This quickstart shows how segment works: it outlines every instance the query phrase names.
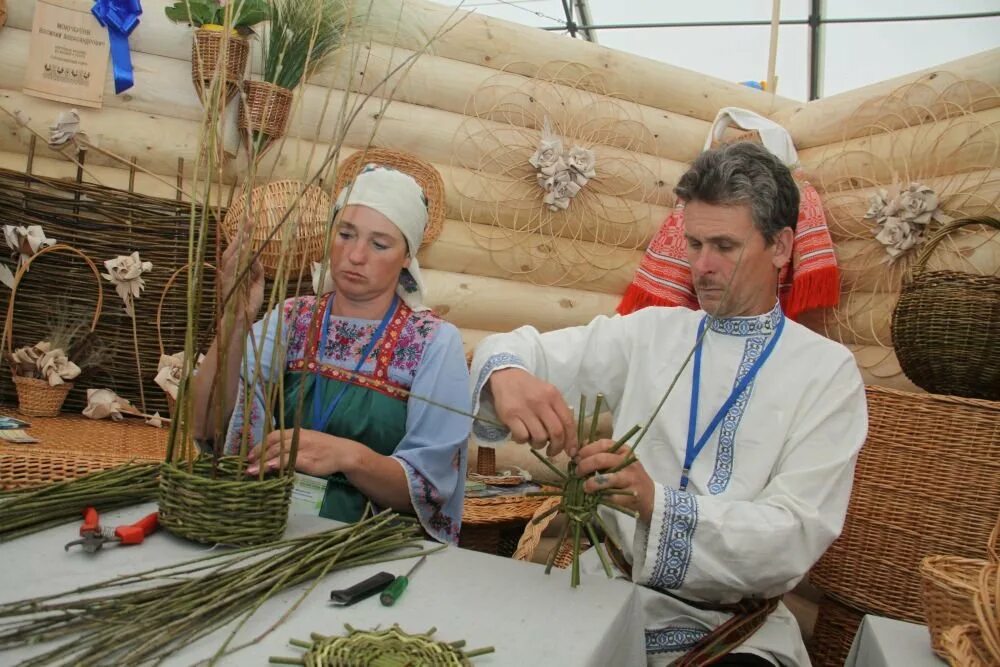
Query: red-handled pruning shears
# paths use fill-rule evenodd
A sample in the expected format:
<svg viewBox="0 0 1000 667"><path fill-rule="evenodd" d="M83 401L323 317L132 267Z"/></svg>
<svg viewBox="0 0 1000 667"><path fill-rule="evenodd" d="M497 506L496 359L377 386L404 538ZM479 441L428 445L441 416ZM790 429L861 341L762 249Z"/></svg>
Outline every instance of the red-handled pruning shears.
<svg viewBox="0 0 1000 667"><path fill-rule="evenodd" d="M85 552L94 553L102 548L105 543L114 542L126 545L141 544L147 536L155 531L158 527L158 512L151 513L133 524L110 529L101 527L97 510L93 507L84 508L84 521L80 528L81 538L70 542L64 546L66 550L75 545L81 545Z"/></svg>

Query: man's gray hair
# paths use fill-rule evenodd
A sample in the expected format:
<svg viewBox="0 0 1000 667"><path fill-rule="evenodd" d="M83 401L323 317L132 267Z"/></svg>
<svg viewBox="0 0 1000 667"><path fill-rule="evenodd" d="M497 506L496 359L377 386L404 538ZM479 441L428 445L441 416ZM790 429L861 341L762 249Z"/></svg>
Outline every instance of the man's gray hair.
<svg viewBox="0 0 1000 667"><path fill-rule="evenodd" d="M770 245L778 233L785 227L795 230L799 212L799 191L789 169L776 157L761 145L749 142L739 142L702 153L680 179L674 191L678 198L687 202L696 201L719 206L749 205L753 222Z"/></svg>

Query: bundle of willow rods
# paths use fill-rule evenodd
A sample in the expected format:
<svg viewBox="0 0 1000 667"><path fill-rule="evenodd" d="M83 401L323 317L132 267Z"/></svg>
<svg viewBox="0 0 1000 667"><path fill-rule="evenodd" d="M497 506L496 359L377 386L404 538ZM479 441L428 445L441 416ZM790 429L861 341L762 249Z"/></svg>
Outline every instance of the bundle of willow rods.
<svg viewBox="0 0 1000 667"><path fill-rule="evenodd" d="M270 664L301 665L308 667L405 667L409 665L419 665L423 667L463 667L471 664L469 658L494 652L493 646L465 651L465 641L446 642L434 639L435 627L422 634L408 634L397 625L384 630L363 631L346 624L348 636L326 636L316 633L311 634L312 641L292 639L289 643L306 651L302 657L269 657Z"/></svg>
<svg viewBox="0 0 1000 667"><path fill-rule="evenodd" d="M259 641L283 621L326 574L335 570L405 558L439 549L421 549L421 532L417 523L387 511L364 518L357 523L303 537L230 551L114 579L63 593L0 605L0 651L58 641L55 646L20 663L24 666L113 664L131 665L164 658L238 618L238 622L209 662ZM236 647L229 647L245 622L272 596L307 581L313 584L267 632Z"/></svg>
<svg viewBox="0 0 1000 667"><path fill-rule="evenodd" d="M36 489L13 492L0 497L0 543L81 518L84 507L93 506L100 512L155 500L157 489L158 463L129 463L69 480L55 483Z"/></svg>

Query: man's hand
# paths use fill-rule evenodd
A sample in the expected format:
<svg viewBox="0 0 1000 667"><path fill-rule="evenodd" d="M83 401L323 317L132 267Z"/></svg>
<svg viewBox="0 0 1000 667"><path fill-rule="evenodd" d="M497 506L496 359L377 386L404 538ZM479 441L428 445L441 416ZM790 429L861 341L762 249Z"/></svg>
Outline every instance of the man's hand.
<svg viewBox="0 0 1000 667"><path fill-rule="evenodd" d="M616 495L608 498L613 502L638 512L640 520L648 525L651 520L655 490L654 483L640 462L636 461L619 471L602 475L596 474L584 483L584 492L593 493L602 489L612 489L635 493L634 497L630 495ZM602 439L589 444L580 450L576 471L578 475L585 476L614 468L621 464L631 452L630 448L623 446L614 453L608 451L616 444L611 439Z"/></svg>
<svg viewBox="0 0 1000 667"><path fill-rule="evenodd" d="M241 251L245 256L252 253L250 227L249 223L242 226L221 257L218 274L221 296L225 299L236 287L236 293L232 296L237 305L237 316L249 324L255 321L264 301L265 277L263 268L259 260L254 260L244 279L238 285L236 281L239 274L239 264Z"/></svg>
<svg viewBox="0 0 1000 667"><path fill-rule="evenodd" d="M489 385L497 415L502 423L510 430L512 439L519 443L530 442L532 447L539 448L548 443L547 455L553 456L564 450L572 456L578 446L574 419L561 394L556 387L535 377L523 369L510 368L497 371L490 376Z"/></svg>
<svg viewBox="0 0 1000 667"><path fill-rule="evenodd" d="M311 430L301 429L299 433L299 441L296 459L296 470L311 475L322 477L350 469L357 457L357 448L362 446L354 441ZM247 474L252 475L257 474L261 465L270 470L281 467L291 448L293 429L281 429L270 432L263 442L249 451Z"/></svg>

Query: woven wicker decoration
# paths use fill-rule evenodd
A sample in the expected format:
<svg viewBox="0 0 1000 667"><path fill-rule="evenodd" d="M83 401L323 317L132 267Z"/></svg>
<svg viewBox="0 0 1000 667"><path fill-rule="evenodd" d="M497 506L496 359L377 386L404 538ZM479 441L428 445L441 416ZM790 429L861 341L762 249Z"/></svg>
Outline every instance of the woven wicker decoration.
<svg viewBox="0 0 1000 667"><path fill-rule="evenodd" d="M859 455L852 494L843 532L809 573L812 584L860 609L904 620L924 622L919 565L924 556L943 554L976 559L986 558L988 540L1000 510L1000 459L1000 402L904 392L873 386L867 387L869 426L867 441Z"/></svg>
<svg viewBox="0 0 1000 667"><path fill-rule="evenodd" d="M330 197L320 188L291 180L281 180L253 188L248 198L245 194L234 201L223 220L222 228L228 241L234 238L243 223L251 226L251 247L254 252L260 252L260 261L268 277L275 278L283 265L282 272L294 279L303 269L308 277L311 263L322 259L331 207ZM284 265L280 263L284 254Z"/></svg>
<svg viewBox="0 0 1000 667"><path fill-rule="evenodd" d="M843 667L861 622L865 613L854 609L828 597L823 597L818 606L818 612L812 637L808 647L811 660L816 667Z"/></svg>
<svg viewBox="0 0 1000 667"><path fill-rule="evenodd" d="M294 479L292 475L270 477L261 482L255 479L235 479L239 462L238 457L222 457L214 465L210 459L198 459L193 464L193 468L189 473L187 462L165 463L161 468L158 499L161 524L173 533L196 542L240 546L260 544L280 539L284 533Z"/></svg>
<svg viewBox="0 0 1000 667"><path fill-rule="evenodd" d="M1000 276L987 276L949 270L927 271L926 265L937 245L961 228L980 224L1000 231L1000 220L986 217L957 220L945 226L928 239L912 269L912 278L904 283L892 320L892 340L901 368L909 379L925 390L936 393L994 400L1000 400L1000 300Z"/></svg>
<svg viewBox="0 0 1000 667"><path fill-rule="evenodd" d="M192 79L199 98L203 98L207 90L210 90L213 79L221 73L224 77L226 89L225 94L227 101L231 100L240 89L247 66L249 54L249 44L247 40L234 34L223 45L224 37L223 31L200 28L195 31L192 46L191 62L192 66ZM220 59L223 49L226 49L224 68L220 64Z"/></svg>
<svg viewBox="0 0 1000 667"><path fill-rule="evenodd" d="M435 627L422 634L408 634L397 625L384 630L362 631L345 624L349 634L345 636L324 636L317 633L311 634L312 641L290 640L292 645L305 649L306 653L300 658L272 658L271 663L305 665L309 667L368 667L374 665L411 665L423 667L466 667L471 665L469 658L493 652L493 647L474 650L464 650L465 641L448 643L434 639Z"/></svg>
<svg viewBox="0 0 1000 667"><path fill-rule="evenodd" d="M443 179L438 171L430 164L410 154L385 148L371 148L354 153L337 167L337 177L333 191L333 198L335 202L343 188L348 186L367 164L372 163L398 170L413 177L422 188L428 204L428 222L424 234L421 248L427 247L439 236L445 219L445 200Z"/></svg>
<svg viewBox="0 0 1000 667"><path fill-rule="evenodd" d="M13 380L15 384L19 403L19 411L27 416L53 417L58 415L73 384L66 382L52 387L45 379L14 376ZM23 265L18 269L11 292L6 315L4 334L6 349L8 356L13 350L15 311L15 302L21 281L35 260L52 252L66 252L74 254L82 258L91 270L97 283L97 305L90 326L90 331L93 332L100 317L103 301L103 286L101 276L94 262L84 253L68 245L56 244L40 251L25 261Z"/></svg>

